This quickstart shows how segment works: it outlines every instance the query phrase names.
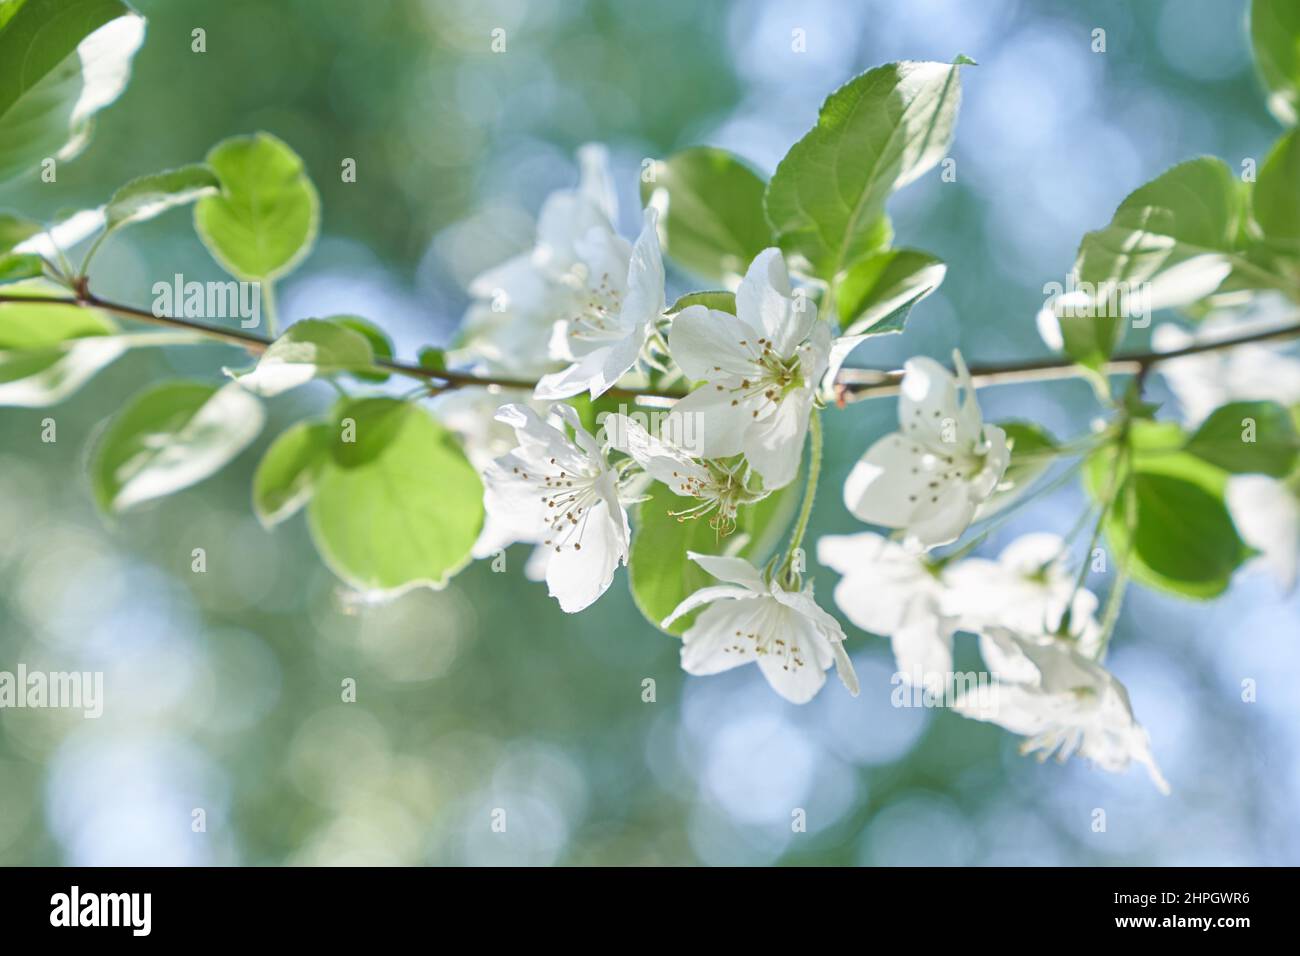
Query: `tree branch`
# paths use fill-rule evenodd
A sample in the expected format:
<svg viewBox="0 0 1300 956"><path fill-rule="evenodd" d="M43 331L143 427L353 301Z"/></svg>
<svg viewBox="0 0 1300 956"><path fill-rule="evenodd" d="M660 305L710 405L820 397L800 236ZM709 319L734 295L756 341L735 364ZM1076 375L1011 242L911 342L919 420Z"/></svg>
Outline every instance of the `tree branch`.
<svg viewBox="0 0 1300 956"><path fill-rule="evenodd" d="M98 309L132 320L202 335L213 340L244 349L255 356L265 351L274 340L242 330L215 326L183 318L157 315L153 312L99 298L83 287L76 296L46 297L0 293L0 303L60 305ZM1142 373L1163 361L1254 343L1300 337L1300 321L1288 325L1215 341L1202 342L1166 352L1149 351L1117 356L1103 366L1105 375ZM971 379L976 388L996 385L1058 380L1083 376L1086 370L1065 358L1055 357L1024 362L970 366ZM537 385L535 380L440 370L388 360L375 359L375 368L451 388L477 386L530 391ZM834 388L840 405L865 399L899 394L903 370L845 368L840 371ZM674 399L685 396L685 389L613 388L608 394L629 398Z"/></svg>

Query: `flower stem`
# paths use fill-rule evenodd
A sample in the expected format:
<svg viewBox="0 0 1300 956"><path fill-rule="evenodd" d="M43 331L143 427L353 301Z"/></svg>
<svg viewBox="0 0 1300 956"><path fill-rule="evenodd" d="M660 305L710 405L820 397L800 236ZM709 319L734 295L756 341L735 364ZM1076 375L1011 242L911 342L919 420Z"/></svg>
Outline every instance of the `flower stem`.
<svg viewBox="0 0 1300 956"><path fill-rule="evenodd" d="M797 590L802 586L799 573L795 568L795 557L802 545L814 504L821 468L823 448L823 439L820 412L814 408L810 414L809 431L809 457L808 474L803 498L783 564L779 573L788 590Z"/></svg>

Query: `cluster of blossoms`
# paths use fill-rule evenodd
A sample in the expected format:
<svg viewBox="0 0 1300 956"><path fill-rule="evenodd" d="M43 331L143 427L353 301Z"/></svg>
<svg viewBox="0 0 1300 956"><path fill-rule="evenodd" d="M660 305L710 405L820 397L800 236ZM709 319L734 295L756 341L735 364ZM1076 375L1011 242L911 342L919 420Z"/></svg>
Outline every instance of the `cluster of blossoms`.
<svg viewBox="0 0 1300 956"><path fill-rule="evenodd" d="M443 418L463 435L484 480L488 524L478 550L482 556L515 541L537 545L528 567L567 613L585 609L603 594L630 553L629 506L645 500L651 483L659 481L684 500L680 520L707 516L720 537L734 528L738 510L793 482L822 396L836 333L805 289L793 287L782 252L769 248L756 257L735 289L735 315L699 303L668 314L656 211L647 208L639 236L631 244L615 232L616 212L602 150L586 147L580 188L551 195L542 209L535 248L477 280L463 338L453 357L470 368L536 375L536 390L450 397ZM953 709L1026 736L1025 750L1064 757L1077 752L1108 770L1142 762L1163 790L1144 729L1135 721L1123 686L1100 665L1104 642L1095 616L1098 600L1069 573L1067 543L1051 535L1030 535L1011 544L998 560L932 558L931 550L958 541L1000 486L1011 455L1004 430L984 422L964 361L954 352L955 375L928 357L907 361L901 383L898 430L872 443L847 479L843 494L848 509L862 522L895 531L890 539L871 532L820 539L819 562L841 574L834 600L854 625L890 640L903 680L941 694L952 679L954 635L974 633L998 692L992 701L961 694ZM851 694L859 691L842 630L795 568L802 525L782 565L778 556L762 568L739 556L687 555L717 582L688 595L662 624L693 615L682 636L681 663L687 673L707 676L754 661L775 691L791 702L805 703L819 692L832 665ZM569 398L652 382L656 373L692 386L667 413L680 427L653 433L620 411L590 428Z"/></svg>

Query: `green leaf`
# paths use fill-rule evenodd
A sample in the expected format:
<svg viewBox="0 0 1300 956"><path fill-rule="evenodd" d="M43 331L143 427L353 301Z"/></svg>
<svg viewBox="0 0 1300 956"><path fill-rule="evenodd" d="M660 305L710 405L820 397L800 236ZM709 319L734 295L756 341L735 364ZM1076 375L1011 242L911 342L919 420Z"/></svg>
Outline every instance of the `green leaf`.
<svg viewBox="0 0 1300 956"><path fill-rule="evenodd" d="M1187 452L1232 474L1259 473L1283 479L1293 471L1300 443L1291 415L1285 408L1273 402L1232 402L1215 410L1188 440L1185 448Z"/></svg>
<svg viewBox="0 0 1300 956"><path fill-rule="evenodd" d="M18 245L27 239L43 231L43 227L37 222L9 213L0 213L0 254L5 254L10 252Z"/></svg>
<svg viewBox="0 0 1300 956"><path fill-rule="evenodd" d="M884 65L859 76L829 96L820 112L817 125L796 144L776 168L765 196L766 212L781 248L813 274L831 282L848 266L889 242L885 203L891 193L916 179L943 158L949 148L960 97L959 64L904 62Z"/></svg>
<svg viewBox="0 0 1300 956"><path fill-rule="evenodd" d="M242 374L225 369L243 387L256 394L270 397L307 383L316 377L371 368L374 358L369 339L364 335L343 324L327 320L307 319L295 323L269 346L251 371Z"/></svg>
<svg viewBox="0 0 1300 956"><path fill-rule="evenodd" d="M333 463L342 468L356 468L370 463L384 453L389 445L403 432L407 422L407 404L384 396L342 400L334 409L334 432L339 438L330 444Z"/></svg>
<svg viewBox="0 0 1300 956"><path fill-rule="evenodd" d="M281 140L265 132L251 136L226 139L209 153L206 161L222 183L221 193L201 199L195 208L195 228L207 248L224 269L242 281L270 281L292 270L310 252L319 227L319 198L298 156Z"/></svg>
<svg viewBox="0 0 1300 956"><path fill-rule="evenodd" d="M220 387L188 381L159 384L135 396L108 424L91 448L90 470L96 501L105 512L120 513L144 502L174 493L209 477L233 459L256 438L263 425L264 412L260 401L233 383Z"/></svg>
<svg viewBox="0 0 1300 956"><path fill-rule="evenodd" d="M255 473L253 483L253 500L254 510L261 524L268 529L292 516L310 499L320 472L329 461L331 445L335 432L328 423L301 422L285 430L266 451Z"/></svg>
<svg viewBox="0 0 1300 956"><path fill-rule="evenodd" d="M1292 0L1253 0L1250 16L1250 32L1258 72L1269 93L1268 108L1284 125L1296 125L1300 102L1300 6Z"/></svg>
<svg viewBox="0 0 1300 956"><path fill-rule="evenodd" d="M1207 157L1184 162L1133 192L1120 204L1109 226L1084 235L1074 267L1079 291L1056 302L1066 354L1089 368L1100 369L1121 341L1125 325L1142 312L1191 303L1215 291L1236 265L1248 269L1252 265L1235 252L1244 212L1243 192L1232 172L1221 160Z"/></svg>
<svg viewBox="0 0 1300 956"><path fill-rule="evenodd" d="M844 335L901 331L910 309L937 288L945 276L946 266L941 260L924 252L902 249L871 254L852 264L836 285L836 303Z"/></svg>
<svg viewBox="0 0 1300 956"><path fill-rule="evenodd" d="M316 478L316 490L308 506L309 526L317 548L327 565L351 587L367 592L394 593L418 586L440 587L467 562L483 521L482 488L478 477L453 437L421 408L392 399L369 399L391 404L392 410L341 408L337 417L356 419L360 436L363 422L377 418L397 426L375 455L351 467L339 467L337 452ZM336 450L341 436L333 437Z"/></svg>
<svg viewBox="0 0 1300 956"><path fill-rule="evenodd" d="M1300 140L1295 129L1280 137L1258 172L1253 201L1254 215L1267 240L1284 247L1290 254L1300 253Z"/></svg>
<svg viewBox="0 0 1300 956"><path fill-rule="evenodd" d="M419 352L417 357L419 366L434 371L439 372L447 370L446 350L436 347L424 347Z"/></svg>
<svg viewBox="0 0 1300 956"><path fill-rule="evenodd" d="M641 200L646 205L661 189L667 196L666 214L663 220L666 253L687 271L717 282L742 275L759 252L773 244L763 205L765 182L748 165L724 150L708 147L694 147L675 154L654 166L655 181L641 184Z"/></svg>
<svg viewBox="0 0 1300 956"><path fill-rule="evenodd" d="M685 294L676 300L665 312L669 315L674 315L691 306L702 305L709 309L728 313L732 315L736 315L736 302L734 293L725 291L699 291Z"/></svg>
<svg viewBox="0 0 1300 956"><path fill-rule="evenodd" d="M1233 572L1250 556L1251 551L1240 538L1222 499L1191 482L1159 474L1139 472L1134 476L1137 516L1133 537L1137 562L1171 589L1194 596L1211 596L1227 589Z"/></svg>
<svg viewBox="0 0 1300 956"><path fill-rule="evenodd" d="M46 158L71 159L86 145L93 115L117 99L129 79L132 58L143 40L145 21L121 0L9 0L0 19L0 181L8 180L41 164Z"/></svg>
<svg viewBox="0 0 1300 956"><path fill-rule="evenodd" d="M71 305L4 303L0 305L0 406L40 407L58 403L71 395L96 373L127 351L126 343L115 335L117 325L103 313Z"/></svg>
<svg viewBox="0 0 1300 956"><path fill-rule="evenodd" d="M1182 450L1187 438L1175 423L1135 422L1131 430L1132 473L1120 491L1116 507L1108 514L1104 526L1114 562L1127 560L1134 579L1148 586L1186 597L1209 599L1229 588L1233 572L1253 554L1237 533L1223 498L1228 476L1222 470ZM1085 485L1093 499L1099 501L1109 486L1117 451L1110 445L1091 454L1085 464Z"/></svg>
<svg viewBox="0 0 1300 956"><path fill-rule="evenodd" d="M392 342L385 332L374 323L362 317L353 315L329 316L326 321L337 323L364 336L370 344L373 356L376 360L391 361L394 355ZM388 373L376 370L352 370L354 377L366 381L379 383L385 381L390 377Z"/></svg>
<svg viewBox="0 0 1300 956"><path fill-rule="evenodd" d="M210 168L203 164L193 164L182 167L140 177L129 182L116 191L105 208L106 231L110 232L124 225L150 220L169 210L214 194L220 189L220 183Z"/></svg>
<svg viewBox="0 0 1300 956"><path fill-rule="evenodd" d="M636 529L631 548L629 580L635 602L646 619L657 628L687 595L718 582L686 556L687 551L740 556L761 564L776 547L797 506L803 485L797 480L756 503L738 508L736 532L720 539L706 517L685 521L670 514L690 508L696 500L675 495L666 485L655 483L648 498L638 505ZM675 621L665 632L680 636L696 618L694 611Z"/></svg>
<svg viewBox="0 0 1300 956"><path fill-rule="evenodd" d="M1011 453L1010 462L994 494L981 505L977 514L977 520L989 517L1003 510L1024 495L1031 485L1049 469L1059 450L1059 445L1051 435L1036 424L1020 421L997 422L1005 432Z"/></svg>
<svg viewBox="0 0 1300 956"><path fill-rule="evenodd" d="M39 277L43 274L43 261L38 255L22 254L12 254L2 253L0 257L0 284L16 282Z"/></svg>

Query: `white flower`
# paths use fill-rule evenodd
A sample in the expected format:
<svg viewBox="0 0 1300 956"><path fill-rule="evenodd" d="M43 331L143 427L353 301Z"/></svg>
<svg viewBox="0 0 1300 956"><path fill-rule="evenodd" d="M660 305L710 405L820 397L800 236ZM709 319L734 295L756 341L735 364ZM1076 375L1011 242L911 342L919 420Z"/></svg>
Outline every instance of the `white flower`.
<svg viewBox="0 0 1300 956"><path fill-rule="evenodd" d="M968 371L958 352L954 352L957 377L929 358L914 358L905 364L899 404L900 429L875 442L850 473L844 489L846 507L858 518L868 523L905 530L904 544L915 549L927 549L955 541L971 522L978 506L993 493L1010 459L1004 431L996 426L984 424Z"/></svg>
<svg viewBox="0 0 1300 956"><path fill-rule="evenodd" d="M534 394L540 399L559 399L588 391L593 399L604 393L636 364L651 329L665 311L665 277L657 231L657 211L648 207L644 213L644 226L634 246L604 228L595 228L574 244L580 261L568 275L580 283L571 315L561 319L554 326L550 348L552 356L572 363L565 369L541 378Z"/></svg>
<svg viewBox="0 0 1300 956"><path fill-rule="evenodd" d="M850 661L842 645L846 637L835 619L815 604L811 584L800 591L786 591L776 582L767 583L755 566L740 558L705 555L688 551L688 556L724 584L706 587L687 597L662 624L666 627L682 615L708 604L683 636L681 659L683 670L693 675L712 675L755 660L770 685L784 698L799 705L812 699L825 683L824 671L834 663L841 680L855 697L859 686Z"/></svg>
<svg viewBox="0 0 1300 956"><path fill-rule="evenodd" d="M945 610L956 617L962 630L981 632L991 626L1000 626L1026 633L1055 633L1068 602L1071 608L1071 630L1084 656L1094 658L1099 648L1101 630L1095 616L1098 605L1097 596L1083 587L1075 591L1076 576L1068 570L1065 543L1060 536L1049 533L1031 533L1019 537L1005 548L996 561L973 557L945 567L943 577L946 588L943 600Z"/></svg>
<svg viewBox="0 0 1300 956"><path fill-rule="evenodd" d="M1275 345L1255 343L1163 361L1155 366L1180 403L1185 423L1195 428L1214 410L1224 404L1236 401L1274 401L1286 407L1300 402L1300 359L1284 353ZM1157 351L1172 351L1197 343L1212 342L1265 330L1282 324L1280 316L1274 316L1265 308L1242 320L1235 320L1221 314L1207 319L1193 334L1173 324L1162 324L1154 330L1152 342Z"/></svg>
<svg viewBox="0 0 1300 956"><path fill-rule="evenodd" d="M552 411L574 431L572 443L562 428L542 420L532 408L514 403L501 407L496 417L515 429L518 447L492 462L484 472L486 511L496 514L522 535L532 535L552 552L545 571L549 592L566 612L578 612L591 604L609 587L618 564L626 564L630 531L616 472L610 467L600 444L582 427L575 409L560 403Z"/></svg>
<svg viewBox="0 0 1300 956"><path fill-rule="evenodd" d="M1026 738L1021 753L1037 753L1041 761L1054 754L1062 762L1075 752L1107 771L1124 771L1132 761L1144 765L1157 788L1166 795L1170 790L1155 762L1146 730L1134 718L1127 691L1119 681L1103 667L1079 653L1072 642L1039 635L1026 635L1002 628L988 628L980 644L996 682L992 693L979 689L961 692L953 708L964 716L997 724Z"/></svg>
<svg viewBox="0 0 1300 956"><path fill-rule="evenodd" d="M1235 475L1228 478L1225 496L1230 514L1243 540L1261 553L1255 561L1272 571L1283 591L1289 592L1295 587L1300 556L1300 497L1287 483L1262 475Z"/></svg>
<svg viewBox="0 0 1300 956"><path fill-rule="evenodd" d="M943 585L921 556L875 533L866 532L843 536L823 536L818 542L818 562L844 575L834 591L835 602L850 621L863 630L889 638L899 674L908 684L921 685L937 693L943 692L953 668L953 636L958 622L943 611Z"/></svg>
<svg viewBox="0 0 1300 956"><path fill-rule="evenodd" d="M816 307L807 297L793 293L781 251L772 247L757 255L737 290L735 316L698 305L685 308L674 318L669 335L669 353L689 379L706 383L674 405L675 414L700 416L701 454L710 458L725 458L742 453L769 490L788 484L796 474L818 385L827 368L831 333L826 323L817 321Z"/></svg>
<svg viewBox="0 0 1300 956"><path fill-rule="evenodd" d="M517 390L494 390L467 387L448 392L438 397L433 409L440 421L459 437L467 458L478 473L483 474L494 460L510 452L517 444L514 428L495 417L501 405L514 403L531 404L535 411L543 412L547 406L532 402L529 392ZM540 544L545 529L516 527L499 512L487 512L479 535L470 553L474 559L488 558L515 543L526 543L536 545L525 568L526 577L535 581L543 581L550 550Z"/></svg>
<svg viewBox="0 0 1300 956"><path fill-rule="evenodd" d="M666 485L676 495L695 499L700 503L673 514L679 518L692 519L709 516L711 526L721 534L729 534L736 528L737 507L760 499L763 495L747 489L741 467L712 460L697 460L675 441L650 434L639 422L621 413L604 418L603 426L610 447L629 455L650 477Z"/></svg>
<svg viewBox="0 0 1300 956"><path fill-rule="evenodd" d="M453 364L524 376L540 375L557 367L547 352L555 320L576 310L581 276L579 243L596 241L593 236L614 236L617 207L604 147L589 143L578 150L581 178L578 188L555 191L547 197L539 214L535 247L474 278L468 290L474 299L462 323L456 347L448 355Z"/></svg>

